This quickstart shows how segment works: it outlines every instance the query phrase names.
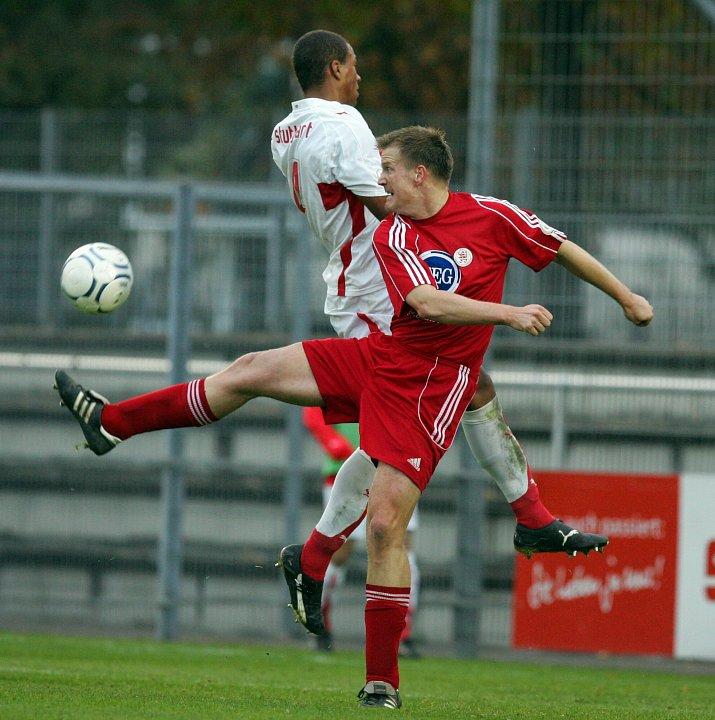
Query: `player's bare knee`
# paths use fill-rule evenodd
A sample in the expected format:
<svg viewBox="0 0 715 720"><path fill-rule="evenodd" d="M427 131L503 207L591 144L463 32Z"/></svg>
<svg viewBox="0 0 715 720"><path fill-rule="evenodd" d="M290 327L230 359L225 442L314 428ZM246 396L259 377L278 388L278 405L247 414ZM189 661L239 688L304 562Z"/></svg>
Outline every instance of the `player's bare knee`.
<svg viewBox="0 0 715 720"><path fill-rule="evenodd" d="M223 371L216 376L220 380L226 391L234 393L246 394L250 394L252 388L258 385L262 376L266 373L265 360L261 357L265 352L251 352L241 356Z"/></svg>
<svg viewBox="0 0 715 720"><path fill-rule="evenodd" d="M484 406L496 396L496 391L490 375L482 370L479 376L478 387L469 405L469 410L474 410Z"/></svg>
<svg viewBox="0 0 715 720"><path fill-rule="evenodd" d="M399 545L404 542L404 533L400 527L398 521L397 514L389 508L384 510L379 510L369 517L367 529L367 533L368 547L379 553L379 552L395 545Z"/></svg>

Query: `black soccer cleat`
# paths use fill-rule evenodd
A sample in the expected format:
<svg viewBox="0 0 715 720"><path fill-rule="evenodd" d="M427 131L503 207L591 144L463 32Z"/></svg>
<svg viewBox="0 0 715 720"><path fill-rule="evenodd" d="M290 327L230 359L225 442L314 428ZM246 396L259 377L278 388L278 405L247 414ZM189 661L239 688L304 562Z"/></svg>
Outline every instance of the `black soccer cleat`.
<svg viewBox="0 0 715 720"><path fill-rule="evenodd" d="M281 567L290 593L290 604L296 616L296 621L301 623L309 632L319 636L327 634L321 608L323 582L314 580L303 573L300 566L300 557L304 545L289 545L282 549L276 566Z"/></svg>
<svg viewBox="0 0 715 720"><path fill-rule="evenodd" d="M568 555L574 557L581 551L585 556L592 550L602 553L609 541L607 537L589 533L582 533L559 520L554 520L551 524L539 529L529 529L518 523L515 530L513 541L515 549L530 558L532 554L543 552L564 552Z"/></svg>
<svg viewBox="0 0 715 720"><path fill-rule="evenodd" d="M86 440L83 447L88 447L97 455L105 454L114 448L121 440L108 433L101 425L101 415L103 407L110 401L92 390L86 390L78 384L65 372L59 369L55 373L55 383L54 387L59 393L62 405L67 407L79 423Z"/></svg>
<svg viewBox="0 0 715 720"><path fill-rule="evenodd" d="M383 681L369 681L358 694L359 707L381 707L391 709L399 709L403 705L398 690L394 688L391 684Z"/></svg>

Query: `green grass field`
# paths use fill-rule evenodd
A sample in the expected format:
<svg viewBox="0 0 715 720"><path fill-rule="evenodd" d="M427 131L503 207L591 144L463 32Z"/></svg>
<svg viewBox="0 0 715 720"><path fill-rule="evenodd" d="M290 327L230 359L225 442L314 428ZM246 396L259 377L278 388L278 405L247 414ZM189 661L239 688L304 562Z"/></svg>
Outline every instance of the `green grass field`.
<svg viewBox="0 0 715 720"><path fill-rule="evenodd" d="M255 720L285 718L328 720L361 717L369 710L355 708L355 694L360 687L363 669L361 654L345 652L323 655L290 647L184 644L166 644L137 640L83 639L29 635L0 634L0 719L5 720L69 720L174 718L202 720L248 718ZM715 680L711 677L676 675L650 671L612 670L530 665L519 663L427 659L402 662L403 716L417 718L586 719L681 718L690 720L715 718Z"/></svg>

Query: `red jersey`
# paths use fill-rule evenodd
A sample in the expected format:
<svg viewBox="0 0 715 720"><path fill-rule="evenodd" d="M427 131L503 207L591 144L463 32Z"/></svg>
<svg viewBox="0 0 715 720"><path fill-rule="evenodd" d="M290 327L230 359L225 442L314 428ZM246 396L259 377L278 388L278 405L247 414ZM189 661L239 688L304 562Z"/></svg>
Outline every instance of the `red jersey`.
<svg viewBox="0 0 715 720"><path fill-rule="evenodd" d="M549 226L533 214L506 201L491 197L452 192L444 206L432 217L420 221L392 214L381 222L373 236L373 245L395 311L391 326L393 339L408 349L476 368L480 366L493 332L493 325L455 326L422 319L404 300L410 291L421 285L427 284L477 300L498 303L502 300L504 281L509 259L515 258L535 271L540 271L554 259L565 234Z"/></svg>

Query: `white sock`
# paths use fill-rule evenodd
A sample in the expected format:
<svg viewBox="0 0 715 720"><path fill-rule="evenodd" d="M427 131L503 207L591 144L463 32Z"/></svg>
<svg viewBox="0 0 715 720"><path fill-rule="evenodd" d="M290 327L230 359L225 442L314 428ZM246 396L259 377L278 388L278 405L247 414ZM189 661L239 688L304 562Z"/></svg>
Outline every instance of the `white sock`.
<svg viewBox="0 0 715 720"><path fill-rule="evenodd" d="M316 526L316 530L326 536L333 537L339 534L359 519L366 509L368 499L367 492L371 486L375 472L375 468L370 458L365 452L358 448L343 464L336 475L330 497L322 515Z"/></svg>
<svg viewBox="0 0 715 720"><path fill-rule="evenodd" d="M512 502L522 496L528 490L528 466L526 456L505 420L498 398L496 397L479 409L465 412L462 421L462 427L473 456L492 477L508 502Z"/></svg>

